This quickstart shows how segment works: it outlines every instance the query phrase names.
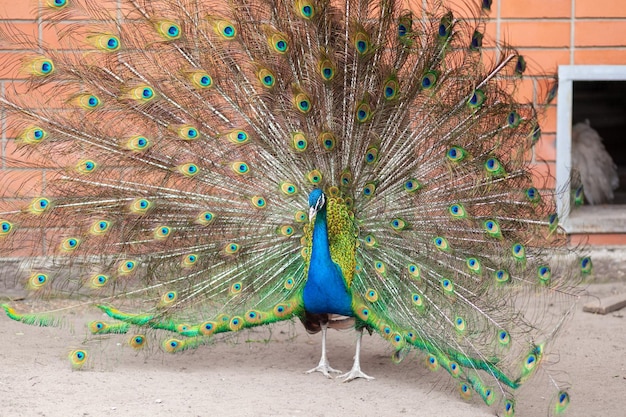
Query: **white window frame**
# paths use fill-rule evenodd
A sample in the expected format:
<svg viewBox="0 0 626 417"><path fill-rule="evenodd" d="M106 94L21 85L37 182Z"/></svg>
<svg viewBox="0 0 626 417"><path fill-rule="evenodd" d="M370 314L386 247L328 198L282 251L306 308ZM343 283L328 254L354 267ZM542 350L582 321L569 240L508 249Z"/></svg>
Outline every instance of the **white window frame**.
<svg viewBox="0 0 626 417"><path fill-rule="evenodd" d="M571 193L570 188L571 158L571 142L573 95L573 81L626 81L626 65L560 65L558 72L558 93L557 116L556 143L557 154L556 161L556 171L557 212L559 216L561 226L568 232L573 232L570 220L570 209Z"/></svg>

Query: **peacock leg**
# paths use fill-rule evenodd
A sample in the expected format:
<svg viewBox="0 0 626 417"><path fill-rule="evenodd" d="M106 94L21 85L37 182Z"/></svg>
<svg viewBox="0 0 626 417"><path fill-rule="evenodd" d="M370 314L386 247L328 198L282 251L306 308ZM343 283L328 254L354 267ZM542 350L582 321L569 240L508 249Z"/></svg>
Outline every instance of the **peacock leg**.
<svg viewBox="0 0 626 417"><path fill-rule="evenodd" d="M338 378L344 378L344 382L349 382L355 379L359 378L363 378L367 380L372 380L376 378L369 376L361 371L360 364L360 351L361 341L363 333L363 328L358 330L356 346L356 350L352 369L348 372L339 376Z"/></svg>
<svg viewBox="0 0 626 417"><path fill-rule="evenodd" d="M320 372L328 378L332 378L331 373L341 373L342 371L330 367L326 354L326 335L328 326L327 322L321 322L322 338L322 353L318 366L310 370L306 371L307 374L315 372Z"/></svg>

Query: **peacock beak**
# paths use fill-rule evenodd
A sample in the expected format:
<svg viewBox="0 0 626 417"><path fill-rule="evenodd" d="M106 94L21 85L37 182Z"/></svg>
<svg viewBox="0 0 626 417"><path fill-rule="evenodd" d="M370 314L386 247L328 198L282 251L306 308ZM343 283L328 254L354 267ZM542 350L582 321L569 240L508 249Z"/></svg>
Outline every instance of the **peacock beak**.
<svg viewBox="0 0 626 417"><path fill-rule="evenodd" d="M310 223L312 221L314 216L315 216L317 212L316 207L310 207L309 212L309 219Z"/></svg>

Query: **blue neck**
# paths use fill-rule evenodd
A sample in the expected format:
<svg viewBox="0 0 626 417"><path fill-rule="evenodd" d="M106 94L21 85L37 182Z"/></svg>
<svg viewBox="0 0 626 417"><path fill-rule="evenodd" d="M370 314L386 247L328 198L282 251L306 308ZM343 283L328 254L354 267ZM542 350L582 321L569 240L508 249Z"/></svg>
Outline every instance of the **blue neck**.
<svg viewBox="0 0 626 417"><path fill-rule="evenodd" d="M331 258L328 234L326 210L325 205L316 215L313 232L311 255L307 280L303 293L305 309L309 312L317 314L332 313L352 316L351 301L351 296L348 291L341 269Z"/></svg>
<svg viewBox="0 0 626 417"><path fill-rule="evenodd" d="M328 238L327 217L326 205L316 215L313 232L312 243L311 263L313 263L315 258L315 262L322 262L326 265L330 266L331 263L336 266L332 260L330 252L330 247Z"/></svg>

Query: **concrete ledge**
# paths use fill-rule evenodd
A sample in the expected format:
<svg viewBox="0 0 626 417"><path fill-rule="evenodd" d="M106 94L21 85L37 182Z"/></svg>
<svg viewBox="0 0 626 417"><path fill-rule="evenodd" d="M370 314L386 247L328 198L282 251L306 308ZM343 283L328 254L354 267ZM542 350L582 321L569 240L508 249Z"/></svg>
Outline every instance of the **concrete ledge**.
<svg viewBox="0 0 626 417"><path fill-rule="evenodd" d="M568 233L626 233L626 205L601 205L599 206L584 206L574 209L563 225L563 226Z"/></svg>

